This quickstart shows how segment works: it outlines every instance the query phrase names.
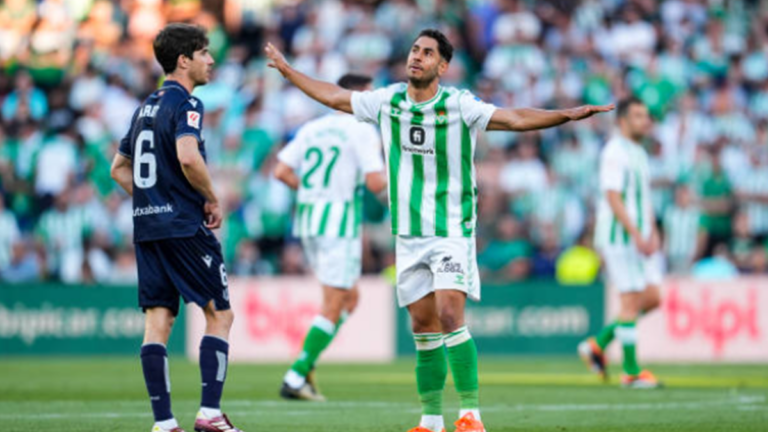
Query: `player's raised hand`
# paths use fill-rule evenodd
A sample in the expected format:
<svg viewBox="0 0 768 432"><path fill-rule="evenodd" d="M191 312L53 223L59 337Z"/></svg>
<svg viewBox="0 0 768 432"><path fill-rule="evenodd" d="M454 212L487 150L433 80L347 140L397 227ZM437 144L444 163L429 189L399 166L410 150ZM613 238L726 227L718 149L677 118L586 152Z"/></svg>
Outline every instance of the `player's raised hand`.
<svg viewBox="0 0 768 432"><path fill-rule="evenodd" d="M217 229L221 227L223 216L221 208L219 204L217 203L206 202L204 205L205 225L208 229Z"/></svg>
<svg viewBox="0 0 768 432"><path fill-rule="evenodd" d="M269 41L264 48L266 56L269 59L268 66L276 69L282 73L288 67L288 63L285 58L282 52Z"/></svg>
<svg viewBox="0 0 768 432"><path fill-rule="evenodd" d="M567 110L567 114L571 121L576 121L581 120L590 117L595 114L607 112L611 111L615 108L615 104L610 104L608 105L586 105Z"/></svg>

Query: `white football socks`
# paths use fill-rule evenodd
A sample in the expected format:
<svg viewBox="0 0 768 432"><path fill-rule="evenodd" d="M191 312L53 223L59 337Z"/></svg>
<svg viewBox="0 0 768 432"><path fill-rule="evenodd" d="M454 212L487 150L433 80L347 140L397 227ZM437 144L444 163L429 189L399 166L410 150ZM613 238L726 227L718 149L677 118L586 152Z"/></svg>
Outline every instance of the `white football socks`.
<svg viewBox="0 0 768 432"><path fill-rule="evenodd" d="M293 370L291 368L286 374L284 378L284 382L289 386L294 389L299 389L306 383L306 378L302 376Z"/></svg>
<svg viewBox="0 0 768 432"><path fill-rule="evenodd" d="M174 427L175 428L179 427L177 420L174 418L173 418L166 420L157 422L154 424L165 430L171 431Z"/></svg>
<svg viewBox="0 0 768 432"><path fill-rule="evenodd" d="M444 421L442 415L422 415L420 426L429 429L434 432L441 432L444 428Z"/></svg>
<svg viewBox="0 0 768 432"><path fill-rule="evenodd" d="M205 419L209 420L217 417L221 417L222 413L220 409L201 407L199 411L200 415L202 415Z"/></svg>
<svg viewBox="0 0 768 432"><path fill-rule="evenodd" d="M480 421L481 419L479 409L461 409L459 414L459 418L465 417L464 416L468 413L472 413L475 419Z"/></svg>

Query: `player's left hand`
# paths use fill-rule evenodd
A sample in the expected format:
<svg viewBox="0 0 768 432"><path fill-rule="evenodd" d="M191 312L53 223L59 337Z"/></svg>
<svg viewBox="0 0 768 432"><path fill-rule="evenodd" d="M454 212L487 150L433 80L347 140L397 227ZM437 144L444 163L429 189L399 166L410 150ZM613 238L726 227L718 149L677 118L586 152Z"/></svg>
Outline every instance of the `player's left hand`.
<svg viewBox="0 0 768 432"><path fill-rule="evenodd" d="M607 112L611 111L615 108L615 104L610 104L608 105L586 105L566 110L566 114L570 120L575 121L581 120L590 117L595 114Z"/></svg>
<svg viewBox="0 0 768 432"><path fill-rule="evenodd" d="M655 253L658 252L661 248L661 239L659 234L658 231L654 230L650 240L650 247L651 245L653 252L651 253Z"/></svg>
<svg viewBox="0 0 768 432"><path fill-rule="evenodd" d="M267 66L276 69L282 73L288 67L288 63L283 54L280 50L271 43L267 43L264 49L266 55L269 60Z"/></svg>
<svg viewBox="0 0 768 432"><path fill-rule="evenodd" d="M204 206L205 226L210 229L217 229L221 227L223 216L221 208L218 203L205 202Z"/></svg>

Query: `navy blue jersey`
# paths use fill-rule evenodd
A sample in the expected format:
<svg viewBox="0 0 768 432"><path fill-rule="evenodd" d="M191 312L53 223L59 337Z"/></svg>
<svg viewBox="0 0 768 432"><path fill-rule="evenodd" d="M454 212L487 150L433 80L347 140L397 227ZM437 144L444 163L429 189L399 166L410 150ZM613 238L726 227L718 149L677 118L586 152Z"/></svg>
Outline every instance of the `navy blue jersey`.
<svg viewBox="0 0 768 432"><path fill-rule="evenodd" d="M147 98L134 114L130 129L119 145L119 153L133 161L133 204L134 242L143 242L171 238L192 237L204 221L203 206L206 200L188 181L183 173L177 154L176 140L189 134L197 139L200 152L205 159L204 141L201 136L203 117L203 106L201 101L192 95L178 82L167 80L163 86Z"/></svg>

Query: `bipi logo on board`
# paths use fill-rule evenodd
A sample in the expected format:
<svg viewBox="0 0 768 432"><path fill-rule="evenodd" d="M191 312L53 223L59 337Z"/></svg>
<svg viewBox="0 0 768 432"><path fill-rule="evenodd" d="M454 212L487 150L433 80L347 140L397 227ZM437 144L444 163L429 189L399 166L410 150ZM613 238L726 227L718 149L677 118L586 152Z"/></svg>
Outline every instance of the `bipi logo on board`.
<svg viewBox="0 0 768 432"><path fill-rule="evenodd" d="M740 337L745 337L752 341L759 341L761 334L758 321L758 293L754 287L741 290L735 290L726 298L714 298L710 289L706 288L687 290L683 291L677 286L671 286L667 293L667 297L663 303L666 321L667 332L673 339L683 340L702 335L712 344L713 352L716 356L722 355L728 344Z"/></svg>

